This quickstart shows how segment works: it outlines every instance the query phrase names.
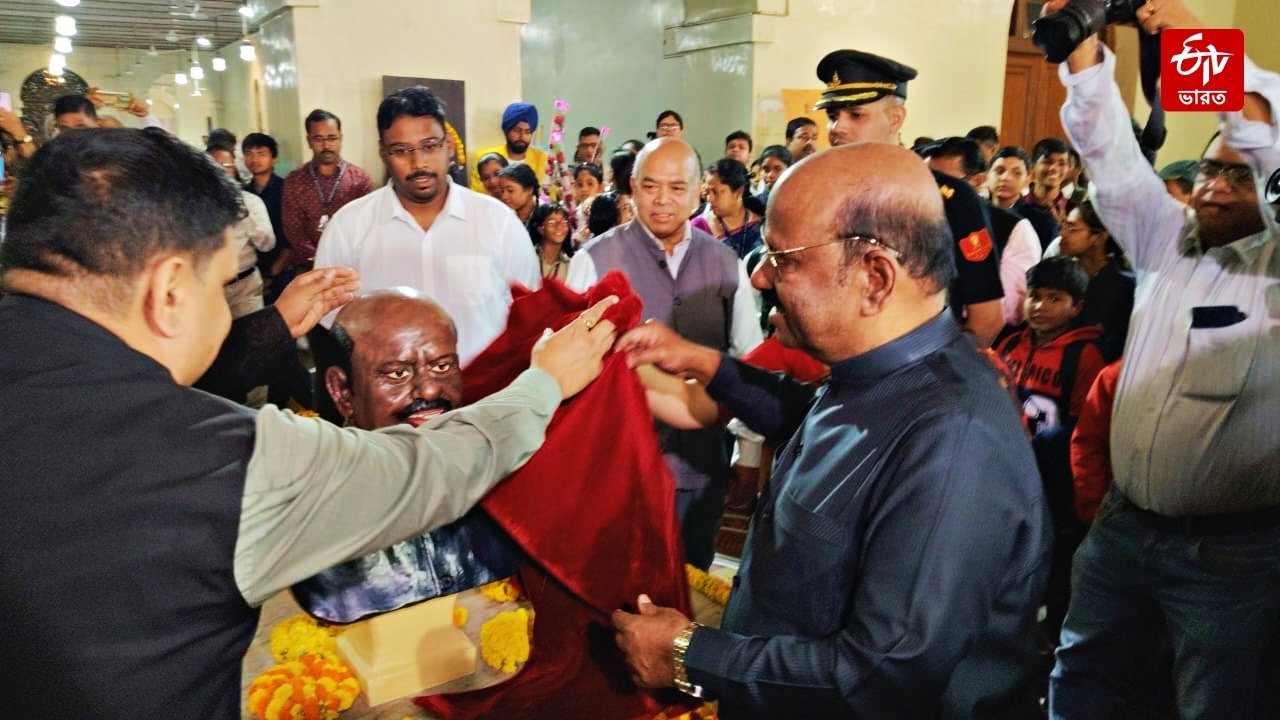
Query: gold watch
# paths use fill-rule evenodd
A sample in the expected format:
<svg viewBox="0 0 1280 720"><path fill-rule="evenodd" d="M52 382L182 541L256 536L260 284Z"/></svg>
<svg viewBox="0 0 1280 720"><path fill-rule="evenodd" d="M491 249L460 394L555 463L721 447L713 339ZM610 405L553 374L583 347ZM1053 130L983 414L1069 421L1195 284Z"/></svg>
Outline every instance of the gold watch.
<svg viewBox="0 0 1280 720"><path fill-rule="evenodd" d="M674 685L680 691L693 697L700 698L704 697L704 690L701 686L693 684L689 681L685 664L685 658L690 641L695 631L702 626L696 622L691 622L676 635L673 643L674 651Z"/></svg>

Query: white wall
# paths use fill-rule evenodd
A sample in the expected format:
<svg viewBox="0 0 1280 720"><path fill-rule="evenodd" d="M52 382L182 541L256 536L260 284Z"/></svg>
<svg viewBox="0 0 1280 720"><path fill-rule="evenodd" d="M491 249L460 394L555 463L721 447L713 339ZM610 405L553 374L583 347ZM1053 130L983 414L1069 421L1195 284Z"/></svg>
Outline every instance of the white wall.
<svg viewBox="0 0 1280 720"><path fill-rule="evenodd" d="M755 117L759 145L782 143L787 119L780 110L782 89L822 88L815 71L819 60L834 49L857 49L888 57L916 69L920 75L909 84L906 121L901 135L908 145L915 136L961 135L980 124L1000 125L1008 26L1013 0L789 0L784 16L757 16L757 36L764 40L757 44L754 61Z"/></svg>
<svg viewBox="0 0 1280 720"><path fill-rule="evenodd" d="M369 3L358 0L327 0L315 7L293 7L290 12L296 44L296 76L299 113L296 123L314 108L325 108L343 119L344 156L369 171L375 182L384 176L377 150L376 109L382 98L383 75L456 79L466 82L466 119L471 137L464 138L469 156L474 149L502 140L497 120L506 104L521 98L520 28L529 18L528 0L470 0L466 2L424 2L420 0L382 0L374 12Z"/></svg>

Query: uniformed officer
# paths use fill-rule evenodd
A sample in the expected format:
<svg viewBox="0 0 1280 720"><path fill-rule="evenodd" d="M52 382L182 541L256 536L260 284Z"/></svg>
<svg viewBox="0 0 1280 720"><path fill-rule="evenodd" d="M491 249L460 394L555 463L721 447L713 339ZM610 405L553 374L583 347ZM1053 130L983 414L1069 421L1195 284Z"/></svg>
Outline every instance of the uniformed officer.
<svg viewBox="0 0 1280 720"><path fill-rule="evenodd" d="M900 144L898 135L906 116L907 83L918 75L916 70L889 59L861 51L845 49L830 52L817 65L817 77L827 85L815 108L827 111L829 142L833 147L857 142L883 142ZM992 240L994 234L980 197L965 182L934 171L944 202L947 219L953 232L957 277L950 287L949 304L965 330L973 335L982 347L989 346L1004 324L998 252Z"/></svg>

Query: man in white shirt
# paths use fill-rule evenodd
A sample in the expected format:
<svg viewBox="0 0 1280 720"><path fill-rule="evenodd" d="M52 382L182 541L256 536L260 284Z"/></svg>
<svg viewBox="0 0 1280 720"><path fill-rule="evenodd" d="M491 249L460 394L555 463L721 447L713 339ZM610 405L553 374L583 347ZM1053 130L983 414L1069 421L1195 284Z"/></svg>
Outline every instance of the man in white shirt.
<svg viewBox="0 0 1280 720"><path fill-rule="evenodd" d="M1111 443L1114 483L1074 561L1071 601L1049 686L1052 718L1107 718L1116 681L1134 666L1136 655L1155 646L1154 626L1167 624L1172 639L1179 716L1190 718L1252 718L1261 658L1277 632L1280 609L1280 444L1280 308L1275 291L1280 262L1276 249L1280 231L1259 203L1258 184L1280 161L1280 76L1244 61L1244 110L1219 114L1221 134L1208 145L1199 163L1189 218L1144 158L1131 130L1129 113L1113 80L1116 57L1091 36L1058 69L1069 94L1062 110L1063 126L1084 160L1097 213L1123 246L1137 273L1135 306L1113 410ZM1155 0L1137 9L1136 18L1144 32L1205 27L1179 0Z"/></svg>
<svg viewBox="0 0 1280 720"><path fill-rule="evenodd" d="M322 266L348 266L359 270L364 289L373 290L404 286L423 293L443 306L459 327L458 350L463 367L505 329L513 282L536 290L541 281L539 265L527 231L509 207L448 180L448 146L443 105L435 95L421 86L395 92L382 101L377 114L380 152L391 180L388 185L344 206L327 225L317 250L316 263Z"/></svg>

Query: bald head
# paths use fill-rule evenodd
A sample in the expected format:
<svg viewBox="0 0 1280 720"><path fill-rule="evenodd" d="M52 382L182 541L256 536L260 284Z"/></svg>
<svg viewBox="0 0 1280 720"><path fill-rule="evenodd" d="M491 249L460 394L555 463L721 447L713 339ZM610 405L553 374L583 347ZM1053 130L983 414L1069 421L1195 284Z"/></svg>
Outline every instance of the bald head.
<svg viewBox="0 0 1280 720"><path fill-rule="evenodd" d="M636 158L632 175L632 187L637 217L665 246L673 246L684 239L688 217L694 209L700 175L698 156L691 146L678 138L664 137L652 141L645 145Z"/></svg>
<svg viewBox="0 0 1280 720"><path fill-rule="evenodd" d="M767 213L766 240L770 250L782 253L759 265L751 280L759 290L775 289L779 312L799 346L825 362L839 362L896 339L938 315L945 305L945 292L955 272L950 239L939 191L932 175L913 153L885 143L862 143L832 149L806 158L786 171L772 189Z"/></svg>
<svg viewBox="0 0 1280 720"><path fill-rule="evenodd" d="M933 289L945 291L956 274L942 199L933 175L914 153L887 143L868 142L838 147L805 159L784 173L771 192L767 221L768 226L787 223L800 216L821 220L833 237L870 236L897 251L901 263L911 278L932 284ZM844 248L849 263L860 257L860 249L851 243Z"/></svg>
<svg viewBox="0 0 1280 720"><path fill-rule="evenodd" d="M462 400L462 380L458 364L456 328L444 308L430 300L394 291L383 291L356 298L341 310L332 327L333 335L345 355L345 364L340 361L325 369L324 380L326 388L340 414L352 425L364 429L376 429L406 422L417 426L436 415L456 407Z"/></svg>

